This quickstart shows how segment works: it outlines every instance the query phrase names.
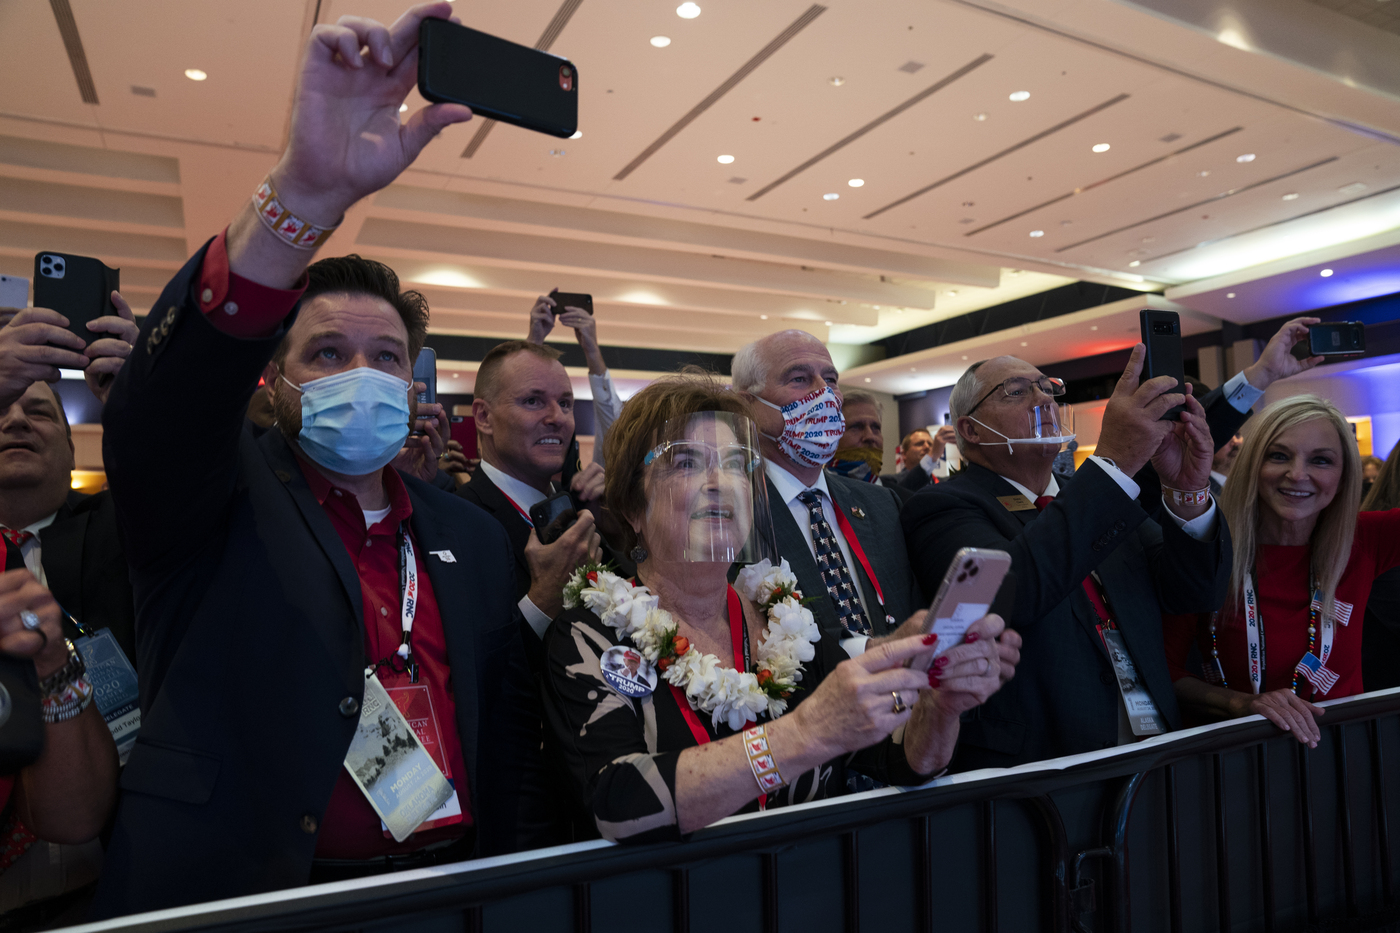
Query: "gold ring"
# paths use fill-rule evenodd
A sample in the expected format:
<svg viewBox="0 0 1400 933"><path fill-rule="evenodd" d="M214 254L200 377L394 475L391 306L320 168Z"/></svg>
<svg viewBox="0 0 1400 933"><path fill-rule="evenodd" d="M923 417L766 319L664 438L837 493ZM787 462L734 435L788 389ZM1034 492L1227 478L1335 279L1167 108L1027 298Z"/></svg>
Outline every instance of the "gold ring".
<svg viewBox="0 0 1400 933"><path fill-rule="evenodd" d="M892 696L894 700L892 712L896 714L901 714L908 708L903 702L898 691L892 691Z"/></svg>

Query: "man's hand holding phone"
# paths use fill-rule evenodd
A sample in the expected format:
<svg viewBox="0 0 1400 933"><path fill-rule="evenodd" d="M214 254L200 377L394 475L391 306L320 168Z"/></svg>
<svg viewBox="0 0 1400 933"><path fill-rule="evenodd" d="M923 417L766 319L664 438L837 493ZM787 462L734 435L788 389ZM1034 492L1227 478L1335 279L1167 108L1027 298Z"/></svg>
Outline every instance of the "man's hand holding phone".
<svg viewBox="0 0 1400 933"><path fill-rule="evenodd" d="M56 311L30 307L19 311L0 331L0 411L6 410L17 401L32 384L39 381L55 383L61 378L61 369L85 370L89 364L85 341L67 330L68 319Z"/></svg>
<svg viewBox="0 0 1400 933"><path fill-rule="evenodd" d="M562 595L564 586L575 569L588 560L599 560L601 556L601 540L591 513L585 510L578 513L572 525L550 544L543 544L536 533L529 534L525 549L525 559L530 572L531 586L528 595L534 605L552 619L563 610Z"/></svg>
<svg viewBox="0 0 1400 933"><path fill-rule="evenodd" d="M87 324L87 329L97 334L108 334L112 336L95 339L84 351L90 362L84 373L87 384L95 397L104 404L117 374L131 353L139 332L131 308L119 292L113 291L110 297L119 314L99 317Z"/></svg>

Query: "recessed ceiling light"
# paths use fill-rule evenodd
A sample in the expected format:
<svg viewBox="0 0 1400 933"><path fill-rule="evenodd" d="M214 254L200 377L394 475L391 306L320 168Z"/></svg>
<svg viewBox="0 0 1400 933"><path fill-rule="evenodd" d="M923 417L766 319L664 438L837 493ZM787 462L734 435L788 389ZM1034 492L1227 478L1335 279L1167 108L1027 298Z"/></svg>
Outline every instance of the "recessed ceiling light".
<svg viewBox="0 0 1400 933"><path fill-rule="evenodd" d="M968 355L962 355L962 360L966 361L966 360L970 359Z"/></svg>
<svg viewBox="0 0 1400 933"><path fill-rule="evenodd" d="M1227 299L1232 299L1236 297L1236 293L1232 292L1226 294Z"/></svg>
<svg viewBox="0 0 1400 933"><path fill-rule="evenodd" d="M1027 100L1030 96L1029 91L1018 91L1010 94L1008 99L1014 102L1019 102Z"/></svg>
<svg viewBox="0 0 1400 933"><path fill-rule="evenodd" d="M405 103L400 105L399 112L402 113L408 111L408 105Z"/></svg>
<svg viewBox="0 0 1400 933"><path fill-rule="evenodd" d="M848 181L848 186L853 188L857 188L862 187L865 183L863 179L857 178L853 178Z"/></svg>
<svg viewBox="0 0 1400 933"><path fill-rule="evenodd" d="M676 7L676 12L679 17L686 19L693 19L699 16L701 12L701 8L695 2L685 2Z"/></svg>
<svg viewBox="0 0 1400 933"><path fill-rule="evenodd" d="M1255 154L1249 153L1243 154L1236 157L1236 163L1246 163L1254 161L1256 157Z"/></svg>
<svg viewBox="0 0 1400 933"><path fill-rule="evenodd" d="M827 193L823 195L823 200L831 201L839 199L839 193Z"/></svg>
<svg viewBox="0 0 1400 933"><path fill-rule="evenodd" d="M185 77L195 81L202 81L206 80L208 76L207 73L202 70L194 68L184 70Z"/></svg>
<svg viewBox="0 0 1400 933"><path fill-rule="evenodd" d="M832 326L832 321L825 321L824 324L829 327Z"/></svg>
<svg viewBox="0 0 1400 933"><path fill-rule="evenodd" d="M1093 331L1097 331L1098 329L1098 325L1091 325L1090 330Z"/></svg>
<svg viewBox="0 0 1400 933"><path fill-rule="evenodd" d="M910 371L913 372L917 371L917 367L910 367Z"/></svg>
<svg viewBox="0 0 1400 933"><path fill-rule="evenodd" d="M865 377L864 382L869 383L872 381L870 377Z"/></svg>
<svg viewBox="0 0 1400 933"><path fill-rule="evenodd" d="M1296 200L1299 196L1299 194L1295 192L1290 192L1282 196L1282 200L1287 201Z"/></svg>
<svg viewBox="0 0 1400 933"><path fill-rule="evenodd" d="M982 122L987 119L987 113L978 113L973 116L974 121Z"/></svg>
<svg viewBox="0 0 1400 933"><path fill-rule="evenodd" d="M671 44L671 38L664 36L655 36L650 39L650 45L659 48L663 48Z"/></svg>
<svg viewBox="0 0 1400 933"><path fill-rule="evenodd" d="M761 314L760 317L761 320L766 320L768 319L768 315L766 314Z"/></svg>
<svg viewBox="0 0 1400 933"><path fill-rule="evenodd" d="M581 130L576 130L574 134L573 134L568 138L572 139L580 139L583 135Z"/></svg>
<svg viewBox="0 0 1400 933"><path fill-rule="evenodd" d="M877 305L873 305L874 310L881 310L881 306ZM843 300L842 304L846 303Z"/></svg>
<svg viewBox="0 0 1400 933"><path fill-rule="evenodd" d="M1112 147L1107 143L1099 143L1092 146L1092 151L1095 153L1100 153L1108 151Z"/></svg>
<svg viewBox="0 0 1400 933"><path fill-rule="evenodd" d="M956 296L959 292L956 290L949 290L946 294L951 297L952 296Z"/></svg>
<svg viewBox="0 0 1400 933"><path fill-rule="evenodd" d="M1323 277L1329 277L1334 274L1332 269L1328 268L1326 269L1322 269L1319 274Z"/></svg>
<svg viewBox="0 0 1400 933"><path fill-rule="evenodd" d="M1197 177L1207 177L1211 174L1209 170L1204 170L1197 173Z"/></svg>
<svg viewBox="0 0 1400 933"><path fill-rule="evenodd" d="M732 164L735 160L735 156L727 154L722 154L717 157L717 161L721 164Z"/></svg>
<svg viewBox="0 0 1400 933"><path fill-rule="evenodd" d="M1028 342L1026 341L1021 341L1020 344L1023 348L1028 346Z"/></svg>
<svg viewBox="0 0 1400 933"><path fill-rule="evenodd" d="M844 77L834 76L829 79L829 83L834 86L838 87L843 85L845 81Z"/></svg>
<svg viewBox="0 0 1400 933"><path fill-rule="evenodd" d="M1038 238L1044 236L1044 230L1033 230L1028 234L1033 238Z"/></svg>
<svg viewBox="0 0 1400 933"><path fill-rule="evenodd" d="M1141 262L1140 260L1133 260L1128 263L1128 267L1136 267L1140 266Z"/></svg>

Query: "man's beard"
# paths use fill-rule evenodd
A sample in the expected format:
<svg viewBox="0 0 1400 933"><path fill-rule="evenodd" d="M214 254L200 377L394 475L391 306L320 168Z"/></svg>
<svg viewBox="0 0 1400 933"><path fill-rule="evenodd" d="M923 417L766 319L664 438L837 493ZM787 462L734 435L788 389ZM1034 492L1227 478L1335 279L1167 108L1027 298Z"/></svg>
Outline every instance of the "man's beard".
<svg viewBox="0 0 1400 933"><path fill-rule="evenodd" d="M301 413L301 401L299 395L284 383L273 392L269 392L273 412L277 425L287 440L294 442L299 435L302 426Z"/></svg>

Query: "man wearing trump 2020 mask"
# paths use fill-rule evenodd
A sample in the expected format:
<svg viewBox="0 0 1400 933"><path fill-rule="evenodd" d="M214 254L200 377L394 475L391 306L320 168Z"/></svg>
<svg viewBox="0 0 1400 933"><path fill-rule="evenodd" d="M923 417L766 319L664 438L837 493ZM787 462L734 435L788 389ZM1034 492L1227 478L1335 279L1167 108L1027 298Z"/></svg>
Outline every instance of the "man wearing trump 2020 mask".
<svg viewBox="0 0 1400 933"><path fill-rule="evenodd" d="M1144 348L1138 344L1106 408L1096 450L1062 489L1050 471L1056 455L1073 437L1060 426L1056 401L1065 385L1018 358L1001 357L975 364L961 376L949 400L964 470L914 495L901 516L915 572L926 593L936 589L952 555L964 547L1000 549L1011 553L1017 587L1007 623L1021 632L1026 644L1016 678L964 723L953 770L1006 766L1112 746L1177 728L1181 721L1163 650L1161 612L1212 611L1222 602L1231 569L1228 533L1207 490L1213 448L1203 408L1192 395L1176 392L1170 376L1139 383ZM1160 478L1164 502L1155 522L1138 502L1139 487L1132 477L1151 460ZM1158 420L1174 405L1187 406L1179 422Z"/></svg>

